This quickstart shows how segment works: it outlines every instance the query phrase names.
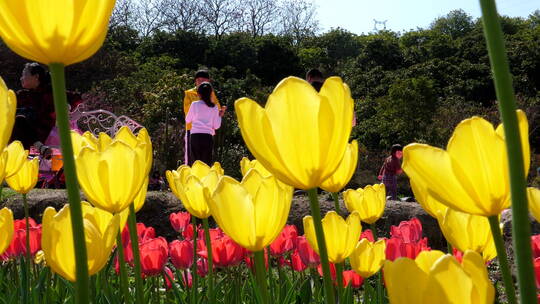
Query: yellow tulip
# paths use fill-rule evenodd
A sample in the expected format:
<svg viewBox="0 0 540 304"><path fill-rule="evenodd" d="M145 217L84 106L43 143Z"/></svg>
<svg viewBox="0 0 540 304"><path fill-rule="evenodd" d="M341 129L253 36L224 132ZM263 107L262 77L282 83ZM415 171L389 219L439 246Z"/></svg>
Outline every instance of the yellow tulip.
<svg viewBox="0 0 540 304"><path fill-rule="evenodd" d="M429 194L427 190L427 186L423 184L423 181L417 181L410 178L410 183L415 199L428 214L437 219L439 211L444 214L448 208L447 206L441 203L434 198Z"/></svg>
<svg viewBox="0 0 540 304"><path fill-rule="evenodd" d="M12 211L5 207L0 210L0 254L2 254L9 246L13 238L14 228L14 224Z"/></svg>
<svg viewBox="0 0 540 304"><path fill-rule="evenodd" d="M5 149L7 153L7 163L5 169L5 178L10 177L17 173L23 165L28 159L28 150L24 150L24 148L20 141L14 141L8 145Z"/></svg>
<svg viewBox="0 0 540 304"><path fill-rule="evenodd" d="M135 198L140 191L147 177L146 170L147 165L144 144L140 144L133 148L119 140L115 140L103 147L103 150L97 150L89 146L83 147L75 159L77 167L77 174L80 185L86 196L93 205L105 210L114 214L119 213L133 203Z"/></svg>
<svg viewBox="0 0 540 304"><path fill-rule="evenodd" d="M115 4L115 0L79 0L75 1L69 0L28 0L23 2L7 0L9 1L0 1L0 36L13 51L25 58L47 64L54 63L60 63L67 65L83 61L95 53L101 46L105 38L108 27L108 22Z"/></svg>
<svg viewBox="0 0 540 304"><path fill-rule="evenodd" d="M448 208L445 213L440 213L437 219L442 232L448 242L455 248L463 252L470 250L474 251L482 255L485 262L489 261L497 256L496 250L490 226L487 217L474 215L461 212Z"/></svg>
<svg viewBox="0 0 540 304"><path fill-rule="evenodd" d="M389 298L391 304L430 304L434 303L443 304L459 303L464 304L491 304L494 300L495 290L489 279L482 257L474 251L465 252L461 265L452 255L444 255L441 251L422 251L415 260L404 258L400 258L394 261L386 261L384 265L384 276Z"/></svg>
<svg viewBox="0 0 540 304"><path fill-rule="evenodd" d="M0 76L0 151L2 151L6 146L11 136L14 123L15 119L16 108L17 102L15 93L11 90L8 89L3 79ZM0 12L0 16L3 14ZM0 8L2 5L0 3ZM5 1L1 2L4 3Z"/></svg>
<svg viewBox="0 0 540 304"><path fill-rule="evenodd" d="M540 189L535 188L531 187L528 187L527 190L528 201L529 205L529 209L532 214L536 220L536 221L540 222Z"/></svg>
<svg viewBox="0 0 540 304"><path fill-rule="evenodd" d="M269 97L264 109L256 102L247 98L238 99L235 103L235 109L238 116L238 123L245 142L251 152L262 165L282 182L300 189L308 190L319 186L335 172L346 150L353 116L353 103L348 86L338 77L330 77L324 83L319 94L307 81L294 77L288 77L280 82Z"/></svg>
<svg viewBox="0 0 540 304"><path fill-rule="evenodd" d="M476 215L489 216L497 215L510 206L510 197L507 154L502 124L495 130L490 123L478 116L462 121L456 128L445 150L422 144L410 144L404 148L404 156L403 169L411 179L427 186L428 193L441 203L456 210ZM517 113L524 155L525 176L529 170L530 154L528 135L528 125L525 113L518 110Z"/></svg>
<svg viewBox="0 0 540 304"><path fill-rule="evenodd" d="M347 149L336 171L327 179L319 187L326 191L335 193L340 191L345 187L352 177L356 169L358 157L358 145L356 140L353 140L347 147Z"/></svg>
<svg viewBox="0 0 540 304"><path fill-rule="evenodd" d="M352 270L353 270L362 277L367 278L378 272L381 268L386 258L385 253L386 245L384 240L380 240L376 242L371 242L365 238L358 242L354 251L349 257L350 262Z"/></svg>
<svg viewBox="0 0 540 304"><path fill-rule="evenodd" d="M173 171L167 170L166 175L171 190L177 198L181 200L184 207L194 216L203 219L208 218L211 214L208 204L208 200L212 195L218 184L219 179L223 176L223 170L218 162L211 167L200 161L195 161L192 167L184 165Z"/></svg>
<svg viewBox="0 0 540 304"><path fill-rule="evenodd" d="M364 188L360 188L356 190L350 189L346 190L343 194L345 205L349 212L358 211L362 221L369 224L375 223L383 214L386 202L386 193L384 184L377 184L373 185L369 185Z"/></svg>
<svg viewBox="0 0 540 304"><path fill-rule="evenodd" d="M146 200L146 197L148 189L149 181L149 177L147 177L141 188L139 192L136 196L134 200L134 208L135 212L138 212L143 206Z"/></svg>
<svg viewBox="0 0 540 304"><path fill-rule="evenodd" d="M43 215L42 232L42 249L44 253L47 266L51 267L52 271L73 282L76 280L76 272L74 246L69 205L65 205L58 213L51 207L46 208ZM111 253L119 229L120 215L112 215L104 211L94 208L83 202L83 219L88 259L88 267L89 275L93 275L102 269L107 262Z"/></svg>
<svg viewBox="0 0 540 304"><path fill-rule="evenodd" d="M240 162L240 165L242 176L246 176L246 175L250 169L256 169L263 177L267 177L271 175L272 175L262 164L255 159L253 160L249 160L249 159L245 157L244 156Z"/></svg>
<svg viewBox="0 0 540 304"><path fill-rule="evenodd" d="M221 229L237 243L248 250L255 252L260 251L272 243L282 230L286 223L292 200L292 187L281 184L272 176L264 177L256 170L251 169L243 179L241 183L227 176L221 178L209 202L209 206L213 217Z"/></svg>
<svg viewBox="0 0 540 304"><path fill-rule="evenodd" d="M13 175L5 179L11 189L21 194L26 194L35 187L37 183L39 170L39 158L34 158L30 160L26 160L18 171Z"/></svg>
<svg viewBox="0 0 540 304"><path fill-rule="evenodd" d="M358 212L354 211L350 214L346 221L334 211L329 211L322 220L323 231L328 253L328 260L333 263L342 263L355 250L362 228L360 222L360 216ZM314 224L312 216L306 216L303 220L305 235L309 243L316 252L319 253L319 249L316 237Z"/></svg>

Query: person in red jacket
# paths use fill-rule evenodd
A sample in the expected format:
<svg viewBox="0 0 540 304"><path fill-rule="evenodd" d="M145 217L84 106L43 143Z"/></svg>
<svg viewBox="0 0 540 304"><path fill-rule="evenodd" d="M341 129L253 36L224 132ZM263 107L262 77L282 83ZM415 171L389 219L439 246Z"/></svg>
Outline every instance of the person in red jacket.
<svg viewBox="0 0 540 304"><path fill-rule="evenodd" d="M403 154L402 150L402 146L398 144L394 144L391 149L391 155L385 159L384 163L379 172L378 177L379 181L381 179L385 186L387 194L390 195L392 200L397 200L397 175L401 174L404 171L402 171L400 159L402 158Z"/></svg>
<svg viewBox="0 0 540 304"><path fill-rule="evenodd" d="M50 76L48 72L44 67L37 63L27 63L24 67L21 78L20 78L22 89L17 92L17 105L16 118L10 142L11 141L20 140L26 150L34 146L39 150L41 154L50 154L50 149L44 144L56 122L56 117L52 90ZM70 106L75 106L82 102L81 95L68 92L67 97Z"/></svg>

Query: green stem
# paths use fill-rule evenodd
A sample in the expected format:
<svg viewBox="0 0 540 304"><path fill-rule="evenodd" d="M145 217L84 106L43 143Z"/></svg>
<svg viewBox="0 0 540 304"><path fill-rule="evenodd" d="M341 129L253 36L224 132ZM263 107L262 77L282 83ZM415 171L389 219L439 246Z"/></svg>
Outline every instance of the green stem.
<svg viewBox="0 0 540 304"><path fill-rule="evenodd" d="M501 272L502 274L503 280L508 301L508 303L512 304L516 304L516 295L515 291L514 284L508 262L506 251L500 229L498 216L492 216L488 218L491 229L496 249ZM525 303L530 303L528 302L522 302Z"/></svg>
<svg viewBox="0 0 540 304"><path fill-rule="evenodd" d="M266 271L264 254L264 250L254 252L255 271L257 283L261 293L262 303L265 304L269 304L270 302L267 284L266 275Z"/></svg>
<svg viewBox="0 0 540 304"><path fill-rule="evenodd" d="M26 231L25 244L26 248L25 253L25 282L26 287L24 293L25 291L25 296L28 301L31 292L30 281L30 265L31 261L30 242L30 235L29 216L29 212L27 200L27 195L22 193L24 209L25 217L25 227Z"/></svg>
<svg viewBox="0 0 540 304"><path fill-rule="evenodd" d="M128 219L129 231L131 242L132 249L133 253L133 259L135 276L136 288L136 298L135 302L138 304L144 303L144 291L142 278L141 271L140 257L139 246L136 223L136 217L133 202L129 207L129 215Z"/></svg>
<svg viewBox="0 0 540 304"><path fill-rule="evenodd" d="M61 63L51 63L49 66L51 77L56 117L56 123L61 141L61 147L63 158L63 164L68 200L70 207L72 231L73 235L75 255L76 273L75 294L75 302L80 304L89 302L89 280L87 260L87 255L80 197L70 132L68 112L68 105L66 96L65 85L64 65Z"/></svg>
<svg viewBox="0 0 540 304"><path fill-rule="evenodd" d="M453 255L453 248L451 243L447 241L447 250L448 254Z"/></svg>
<svg viewBox="0 0 540 304"><path fill-rule="evenodd" d="M511 197L512 203L512 222L513 244L517 269L517 279L521 303L533 303L537 302L536 293L535 278L531 246L531 233L528 215L528 205L526 193L526 184L523 155L516 112L516 106L515 97L512 85L512 77L510 72L499 18L494 0L480 0L484 29L497 97L499 101L499 107L504 127L509 167Z"/></svg>
<svg viewBox="0 0 540 304"><path fill-rule="evenodd" d="M338 193L334 192L331 193L331 194L334 201L335 209L337 213L337 214L341 216L341 211L339 203L339 198Z"/></svg>
<svg viewBox="0 0 540 304"><path fill-rule="evenodd" d="M377 302L378 304L382 304L383 302L384 292L383 294L382 276L381 274L382 270L379 270L378 274L377 275ZM371 224L370 225L375 242L376 241L378 240L377 228L376 227L376 222L375 222Z"/></svg>
<svg viewBox="0 0 540 304"><path fill-rule="evenodd" d="M120 271L120 284L124 299L124 303L128 303L131 302L128 286L128 279L124 253L121 234L121 229L117 235L117 244L118 260Z"/></svg>
<svg viewBox="0 0 540 304"><path fill-rule="evenodd" d="M317 196L317 190L318 189L314 188L307 191L310 201L311 212L313 219L316 236L319 250L319 254L322 266L323 274L323 278L326 297L326 304L334 304L335 302L332 281L328 259L328 255L326 245L324 234L322 226L320 210L319 204Z"/></svg>
<svg viewBox="0 0 540 304"><path fill-rule="evenodd" d="M378 239L378 237L376 225L375 223L371 223L373 224L369 224L372 231L373 236L375 243Z"/></svg>
<svg viewBox="0 0 540 304"><path fill-rule="evenodd" d="M191 291L191 304L195 304L199 301L197 300L198 288L198 284L197 261L197 218L193 216L192 215L193 237L192 236L193 244L193 253L192 276L192 287L190 293Z"/></svg>
<svg viewBox="0 0 540 304"><path fill-rule="evenodd" d="M342 303L343 299L343 290L344 292L343 283L343 262L341 263L336 263L335 266L336 270L336 274L337 296L337 301L338 303Z"/></svg>
<svg viewBox="0 0 540 304"><path fill-rule="evenodd" d="M213 259L211 241L208 220L208 218L204 218L203 220L202 218L203 223L205 238L206 245L207 249L208 271L208 299L210 303L214 303L213 298L213 279L214 281L213 274Z"/></svg>

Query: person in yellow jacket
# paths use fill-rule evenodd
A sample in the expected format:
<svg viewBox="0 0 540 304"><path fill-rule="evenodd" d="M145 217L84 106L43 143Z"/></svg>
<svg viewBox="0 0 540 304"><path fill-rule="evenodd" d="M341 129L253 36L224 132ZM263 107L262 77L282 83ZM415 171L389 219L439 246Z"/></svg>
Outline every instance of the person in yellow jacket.
<svg viewBox="0 0 540 304"><path fill-rule="evenodd" d="M201 100L201 98L197 92L197 89L200 84L206 82L210 82L210 76L208 70L198 70L195 74L195 87L184 91L184 99L183 101L184 115L185 118L189 112L190 107L192 103L196 101ZM185 149L184 160L186 165L189 165L190 152L190 131L192 127L192 123L186 123L185 145ZM214 91L212 91L211 100L214 104L216 104L220 113L224 113L227 107L225 106L221 106L217 97Z"/></svg>

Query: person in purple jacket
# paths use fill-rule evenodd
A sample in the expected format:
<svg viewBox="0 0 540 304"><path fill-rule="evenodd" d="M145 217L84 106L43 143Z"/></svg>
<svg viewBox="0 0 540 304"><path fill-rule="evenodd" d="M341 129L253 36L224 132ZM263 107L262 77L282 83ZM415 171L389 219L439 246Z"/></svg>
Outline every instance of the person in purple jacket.
<svg viewBox="0 0 540 304"><path fill-rule="evenodd" d="M213 90L212 85L208 82L203 82L198 86L197 90L200 100L193 102L190 107L186 117L186 123L191 123L192 125L190 136L190 156L189 163L190 167L196 160L202 161L211 166L213 162L213 137L215 134L215 130L219 129L221 125L221 118L227 108L223 105L220 110L213 102L211 98Z"/></svg>

